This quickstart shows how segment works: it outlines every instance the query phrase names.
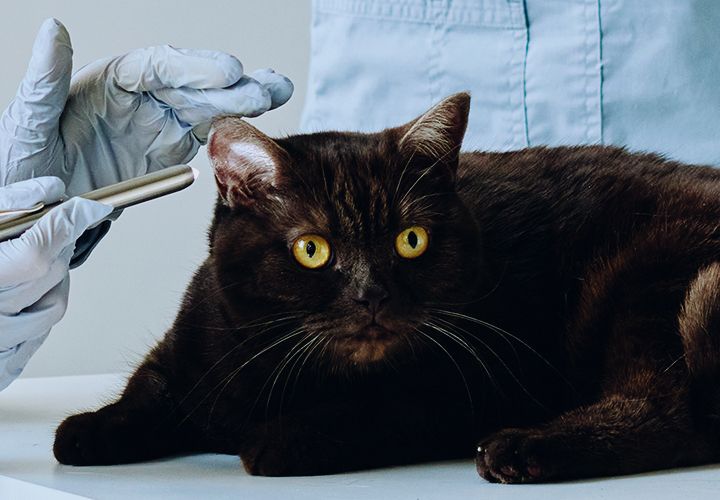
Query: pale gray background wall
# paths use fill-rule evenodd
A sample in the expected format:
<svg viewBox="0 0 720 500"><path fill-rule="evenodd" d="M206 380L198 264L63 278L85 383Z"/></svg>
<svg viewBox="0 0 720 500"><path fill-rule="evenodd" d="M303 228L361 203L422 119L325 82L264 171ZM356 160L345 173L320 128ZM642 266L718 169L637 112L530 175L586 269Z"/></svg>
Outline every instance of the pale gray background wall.
<svg viewBox="0 0 720 500"><path fill-rule="evenodd" d="M171 323L188 280L205 255L205 231L210 219L215 189L204 147L192 163L201 171L200 179L189 190L126 211L86 264L71 273L71 297L66 317L53 330L49 338L27 367L25 376L95 373L126 370L138 362ZM44 18L57 17L68 27L75 50L74 60L76 68L98 58L124 53L134 48L168 43L180 47L209 48L223 50L236 55L243 63L246 71L269 66L289 76L295 82L295 96L284 106L252 122L271 135L291 133L297 129L304 96L309 50L310 0L178 0L168 1L134 0L126 1L32 0L23 2L5 2L0 20L0 46L4 47L2 78L0 82L0 105L3 109L11 99L26 67L36 31Z"/></svg>

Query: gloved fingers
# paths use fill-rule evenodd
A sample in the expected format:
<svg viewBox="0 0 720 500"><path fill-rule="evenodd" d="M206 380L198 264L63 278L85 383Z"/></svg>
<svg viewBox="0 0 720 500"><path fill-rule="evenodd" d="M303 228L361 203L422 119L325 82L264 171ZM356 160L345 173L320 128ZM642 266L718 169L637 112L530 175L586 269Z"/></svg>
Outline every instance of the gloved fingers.
<svg viewBox="0 0 720 500"><path fill-rule="evenodd" d="M41 26L35 41L26 74L18 89L16 96L0 119L0 130L15 141L33 146L31 153L41 150L58 138L59 119L67 99L72 71L72 47L68 32L60 22L54 19L47 19Z"/></svg>
<svg viewBox="0 0 720 500"><path fill-rule="evenodd" d="M259 82L270 94L272 103L269 109L274 109L286 103L292 95L294 90L294 86L291 80L285 76L276 72L270 68L264 68L252 72L249 76Z"/></svg>
<svg viewBox="0 0 720 500"><path fill-rule="evenodd" d="M67 273L62 280L45 294L36 302L16 315L9 315L0 314L0 351L14 348L19 344L45 335L63 316L67 308L69 289L69 276Z"/></svg>
<svg viewBox="0 0 720 500"><path fill-rule="evenodd" d="M202 143L206 140L211 120L218 115L233 114L251 117L258 116L270 109L272 102L272 97L268 89L254 79L244 76L234 85L225 89L209 89L205 90L191 89L163 89L152 92L154 97L171 108L179 120L194 127L193 132Z"/></svg>
<svg viewBox="0 0 720 500"><path fill-rule="evenodd" d="M63 280L68 273L70 260L73 254L73 245L68 245L50 265L47 273L40 277L30 281L26 281L10 288L0 288L0 315L16 315L26 308L36 303L47 293Z"/></svg>
<svg viewBox="0 0 720 500"><path fill-rule="evenodd" d="M237 114L245 116L257 116L268 110L272 104L272 98L270 92L256 80L243 75L240 81L230 87L222 89L190 89L186 88L174 89L165 88L152 92L153 96L170 107L181 121L193 126L210 120L217 115L228 114Z"/></svg>
<svg viewBox="0 0 720 500"><path fill-rule="evenodd" d="M112 207L93 201L80 198L72 198L49 212L18 238L0 243L0 287L12 287L24 282L38 279L47 273L53 261L57 259L65 247L72 245L85 230L101 221L112 212Z"/></svg>
<svg viewBox="0 0 720 500"><path fill-rule="evenodd" d="M40 202L47 204L59 201L65 192L65 186L62 180L56 177L47 176L30 179L10 184L0 188L0 217L6 212L17 210L21 210L30 208Z"/></svg>
<svg viewBox="0 0 720 500"><path fill-rule="evenodd" d="M167 123L151 144L147 148L145 152L145 159L148 165L147 172L153 172L171 166L189 162L194 158L202 143L191 133L192 130L190 126L179 121L172 110L166 108L166 112L173 117L167 119Z"/></svg>
<svg viewBox="0 0 720 500"><path fill-rule="evenodd" d="M117 85L124 90L132 92L141 92L157 90L163 88L177 88L184 87L196 89L224 88L237 82L243 76L243 66L235 57L219 51L187 49L179 49L168 45L135 50L114 60L112 64L112 74Z"/></svg>

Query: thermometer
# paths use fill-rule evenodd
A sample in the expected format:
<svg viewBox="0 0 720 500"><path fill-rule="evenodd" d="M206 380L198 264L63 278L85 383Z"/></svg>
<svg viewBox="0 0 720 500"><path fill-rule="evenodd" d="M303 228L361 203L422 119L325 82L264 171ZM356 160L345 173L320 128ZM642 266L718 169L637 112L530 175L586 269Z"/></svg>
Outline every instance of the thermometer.
<svg viewBox="0 0 720 500"><path fill-rule="evenodd" d="M79 196L87 199L96 201L114 207L113 214L131 206L179 191L191 185L198 176L198 171L194 168L187 165L177 165L91 191ZM0 242L19 236L39 219L54 207L66 200L62 200L55 203L47 204L39 203L32 208L9 212L0 213L0 216L13 216L8 219L0 219Z"/></svg>

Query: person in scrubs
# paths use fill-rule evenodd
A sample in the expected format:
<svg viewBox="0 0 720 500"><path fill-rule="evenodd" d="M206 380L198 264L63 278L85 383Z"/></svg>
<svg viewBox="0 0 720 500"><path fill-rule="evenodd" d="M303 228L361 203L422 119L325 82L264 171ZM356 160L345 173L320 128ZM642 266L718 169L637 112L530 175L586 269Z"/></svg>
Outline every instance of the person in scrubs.
<svg viewBox="0 0 720 500"><path fill-rule="evenodd" d="M469 89L473 97L464 149L503 151L541 145L611 144L625 146L634 151L652 151L690 163L720 165L720 8L716 0L313 0L310 75L302 126L303 131L331 129L377 130L413 119L448 94Z"/></svg>
<svg viewBox="0 0 720 500"><path fill-rule="evenodd" d="M373 131L409 121L449 94L469 89L473 96L465 150L505 151L540 145L615 144L637 151L654 151L685 162L720 165L720 143L715 136L720 127L720 51L720 3L712 0L313 0L309 84L301 125L302 131L335 130ZM222 53L161 48L146 49L84 67L70 80L70 41L63 27L51 19L41 29L27 76L13 102L0 121L0 187L0 213L29 207L37 201L54 201L63 193L71 195L193 158L206 136L209 119L218 114L235 113L253 117L289 99L293 87L287 79L268 70L245 77L238 61ZM107 207L81 200L71 200L16 241L0 243L0 389L15 377L66 309L68 267L82 261L106 228Z"/></svg>

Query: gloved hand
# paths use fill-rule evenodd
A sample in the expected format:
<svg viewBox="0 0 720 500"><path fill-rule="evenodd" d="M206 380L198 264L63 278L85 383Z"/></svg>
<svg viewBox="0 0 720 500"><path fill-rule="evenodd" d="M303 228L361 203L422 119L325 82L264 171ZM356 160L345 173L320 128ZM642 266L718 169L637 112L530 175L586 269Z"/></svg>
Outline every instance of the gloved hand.
<svg viewBox="0 0 720 500"><path fill-rule="evenodd" d="M211 118L219 114L258 115L289 100L293 88L290 80L267 69L256 73L253 78L245 77L240 62L225 53L177 49L167 46L144 49L88 65L71 78L72 50L68 33L59 21L51 19L44 22L36 39L29 67L14 100L0 118L0 187L0 208L27 208L39 201L54 202L63 194L74 195L192 159L206 136ZM68 293L68 267L80 234L108 215L111 209L95 202L73 199L52 211L18 239L0 243L0 389L16 376L65 311ZM82 254L85 258L101 233L85 233ZM38 176L55 176L51 181Z"/></svg>
<svg viewBox="0 0 720 500"><path fill-rule="evenodd" d="M52 326L60 320L66 310L69 287L69 265L77 238L87 229L109 215L113 208L96 202L79 198L74 198L53 209L18 238L0 243L0 391L18 376L31 356L47 336ZM39 177L0 188L0 214L6 211L27 209L39 202L50 203L58 201L66 190L63 181L54 177Z"/></svg>
<svg viewBox="0 0 720 500"><path fill-rule="evenodd" d="M0 118L0 186L42 175L57 176L65 182L69 197L192 159L206 138L211 119L220 114L236 114L256 116L287 101L294 90L289 79L270 70L259 70L250 77L244 76L242 64L230 55L216 51L179 49L163 46L136 50L122 56L95 62L79 70L72 78L72 49L68 32L58 20L49 19L43 23L35 42L28 70L14 100ZM109 228L108 222L85 235L78 244L73 266L81 264Z"/></svg>
<svg viewBox="0 0 720 500"><path fill-rule="evenodd" d="M243 65L231 55L215 51L180 49L164 46L136 50L122 56L94 62L80 69L71 79L72 51L69 35L63 25L56 20L50 19L44 22L36 39L29 68L15 98L0 120L0 186L41 175L57 176L65 182L69 197L192 159L206 138L211 118L221 114L259 115L286 102L292 94L293 85L287 78L270 70L262 70L243 77Z"/></svg>

